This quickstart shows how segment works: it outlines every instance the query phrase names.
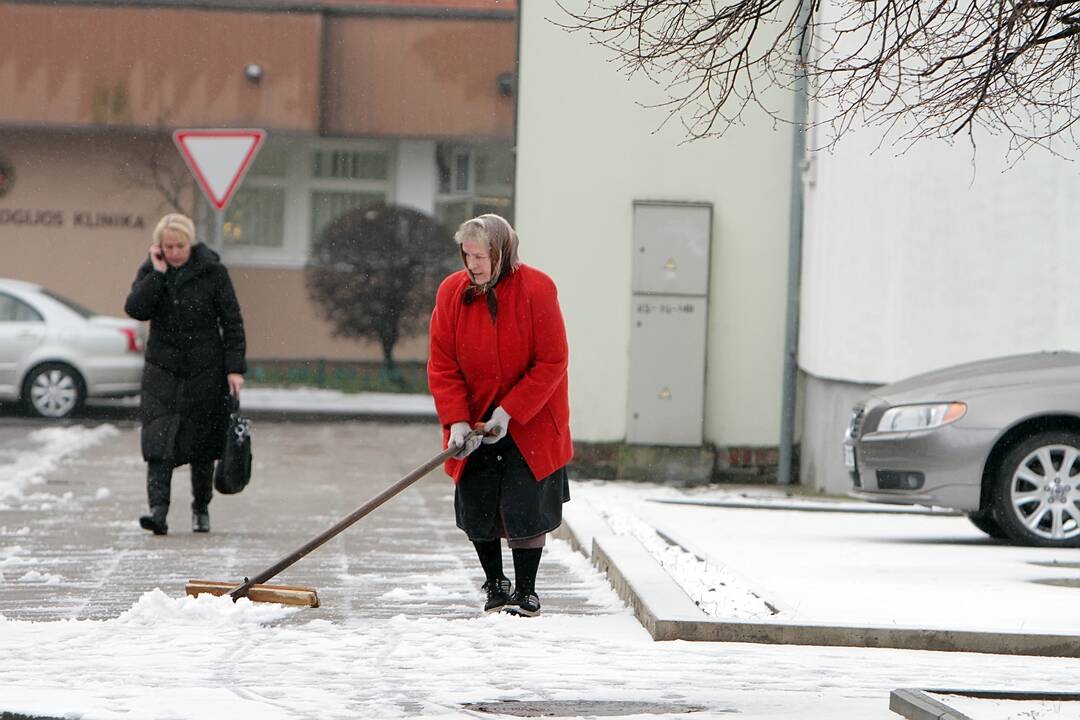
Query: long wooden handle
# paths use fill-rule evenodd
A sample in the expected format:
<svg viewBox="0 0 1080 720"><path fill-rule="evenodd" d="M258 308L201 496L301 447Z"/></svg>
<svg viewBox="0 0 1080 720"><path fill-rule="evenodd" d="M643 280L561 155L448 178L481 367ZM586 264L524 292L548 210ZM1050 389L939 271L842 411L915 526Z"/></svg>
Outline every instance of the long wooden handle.
<svg viewBox="0 0 1080 720"><path fill-rule="evenodd" d="M362 505L326 531L313 538L296 550L282 558L265 570L251 578L229 592L230 597L235 601L245 596L252 586L264 583L308 554L319 547L430 472L461 450L457 447L451 446L411 472L378 495ZM466 441L476 434L483 434L477 429L466 436Z"/></svg>

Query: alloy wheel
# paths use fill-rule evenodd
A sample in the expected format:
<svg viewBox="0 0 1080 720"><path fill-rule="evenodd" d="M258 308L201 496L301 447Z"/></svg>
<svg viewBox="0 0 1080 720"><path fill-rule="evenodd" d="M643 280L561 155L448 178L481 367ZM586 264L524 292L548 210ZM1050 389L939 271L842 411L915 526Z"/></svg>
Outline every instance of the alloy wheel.
<svg viewBox="0 0 1080 720"><path fill-rule="evenodd" d="M1033 535L1042 539L1055 541L1068 540L1080 536L1080 449L1069 445L1049 444L1032 449L1015 467L1009 487L1009 503L1014 518Z"/></svg>

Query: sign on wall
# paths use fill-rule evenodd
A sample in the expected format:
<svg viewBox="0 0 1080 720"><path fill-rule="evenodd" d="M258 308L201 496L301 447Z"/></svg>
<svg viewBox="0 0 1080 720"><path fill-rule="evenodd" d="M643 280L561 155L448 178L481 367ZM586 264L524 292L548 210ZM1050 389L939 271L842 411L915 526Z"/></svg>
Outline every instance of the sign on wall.
<svg viewBox="0 0 1080 720"><path fill-rule="evenodd" d="M265 131L258 129L178 129L173 134L173 140L207 199L219 211L223 211L230 201L265 139Z"/></svg>
<svg viewBox="0 0 1080 720"><path fill-rule="evenodd" d="M4 197L12 188L14 181L14 169L11 163L5 158L0 155L0 198Z"/></svg>

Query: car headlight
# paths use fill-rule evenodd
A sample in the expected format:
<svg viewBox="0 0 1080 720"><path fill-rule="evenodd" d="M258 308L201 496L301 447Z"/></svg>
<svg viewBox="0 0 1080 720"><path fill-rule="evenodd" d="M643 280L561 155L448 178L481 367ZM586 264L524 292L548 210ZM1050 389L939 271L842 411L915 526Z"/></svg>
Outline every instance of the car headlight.
<svg viewBox="0 0 1080 720"><path fill-rule="evenodd" d="M900 406L891 408L885 412L878 423L877 432L905 432L919 430L933 429L953 422L963 417L967 409L966 404L961 402L944 403Z"/></svg>

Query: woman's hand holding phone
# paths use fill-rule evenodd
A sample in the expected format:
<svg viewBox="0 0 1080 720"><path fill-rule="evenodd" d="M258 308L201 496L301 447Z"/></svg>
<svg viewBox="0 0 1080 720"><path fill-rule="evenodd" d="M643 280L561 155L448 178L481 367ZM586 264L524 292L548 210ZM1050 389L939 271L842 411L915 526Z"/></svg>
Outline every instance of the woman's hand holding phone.
<svg viewBox="0 0 1080 720"><path fill-rule="evenodd" d="M161 246L157 244L150 245L149 253L149 257L153 267L156 271L164 273L167 269L167 266Z"/></svg>

